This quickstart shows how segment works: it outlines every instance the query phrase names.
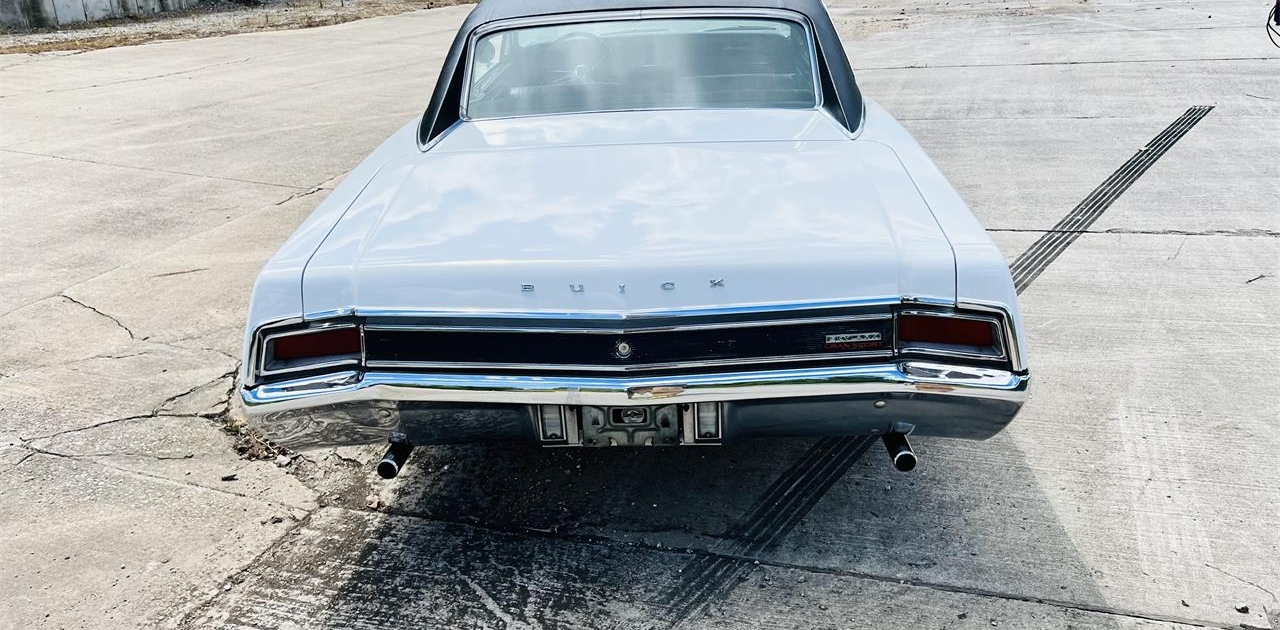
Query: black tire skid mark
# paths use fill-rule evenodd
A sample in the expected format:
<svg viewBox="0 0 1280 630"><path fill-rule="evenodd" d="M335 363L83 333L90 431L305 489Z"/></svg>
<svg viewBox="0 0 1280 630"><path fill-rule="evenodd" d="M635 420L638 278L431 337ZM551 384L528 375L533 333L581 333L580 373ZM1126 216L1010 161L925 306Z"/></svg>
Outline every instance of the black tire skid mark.
<svg viewBox="0 0 1280 630"><path fill-rule="evenodd" d="M796 526L873 443L876 436L825 438L817 442L770 486L741 523L739 534L733 542L712 549L712 554L696 558L683 568L681 581L662 601L668 611L670 627L675 628L694 618L714 599L728 595L752 566L741 557L754 555L771 548ZM1019 295L1158 160L1212 110L1214 106L1192 106L1118 168L1062 219L1018 257L1010 267L1016 290Z"/></svg>

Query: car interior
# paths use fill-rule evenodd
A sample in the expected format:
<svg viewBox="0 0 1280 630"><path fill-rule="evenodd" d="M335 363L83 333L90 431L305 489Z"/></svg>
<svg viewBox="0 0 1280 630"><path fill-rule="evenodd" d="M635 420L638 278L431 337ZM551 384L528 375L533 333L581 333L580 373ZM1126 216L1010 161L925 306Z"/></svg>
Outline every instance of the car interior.
<svg viewBox="0 0 1280 630"><path fill-rule="evenodd" d="M806 32L797 24L787 28L732 25L691 32L655 32L641 28L621 32L596 34L586 30L570 30L550 40L518 44L508 37L501 52L483 49L490 42L482 39L477 59L499 56L472 84L467 111L469 119L541 114L642 109L695 108L810 108L816 105L812 51Z"/></svg>

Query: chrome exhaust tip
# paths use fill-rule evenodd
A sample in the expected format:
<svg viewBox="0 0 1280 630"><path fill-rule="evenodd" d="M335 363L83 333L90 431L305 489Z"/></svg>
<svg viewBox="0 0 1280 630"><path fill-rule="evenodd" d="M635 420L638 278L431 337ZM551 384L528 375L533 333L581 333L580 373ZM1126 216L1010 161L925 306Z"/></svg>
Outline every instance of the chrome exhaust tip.
<svg viewBox="0 0 1280 630"><path fill-rule="evenodd" d="M915 428L911 425L903 423L898 423L893 430L881 436L882 441L890 457L895 469L901 472L910 472L916 467L918 460L907 438L907 434Z"/></svg>
<svg viewBox="0 0 1280 630"><path fill-rule="evenodd" d="M396 477L407 460L413 448L412 445L406 442L392 443L383 458L378 464L376 469L378 474L381 478L390 480Z"/></svg>

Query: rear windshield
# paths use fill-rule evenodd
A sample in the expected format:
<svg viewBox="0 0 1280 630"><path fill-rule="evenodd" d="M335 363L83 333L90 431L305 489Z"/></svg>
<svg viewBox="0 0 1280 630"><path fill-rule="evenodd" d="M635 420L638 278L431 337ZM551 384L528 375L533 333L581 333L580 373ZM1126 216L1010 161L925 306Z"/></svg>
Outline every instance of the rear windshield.
<svg viewBox="0 0 1280 630"><path fill-rule="evenodd" d="M473 49L466 102L467 118L492 118L543 114L644 109L701 108L816 108L813 48L806 30L800 24L783 19L722 17L718 18L652 18L535 26L495 32L479 39Z"/></svg>

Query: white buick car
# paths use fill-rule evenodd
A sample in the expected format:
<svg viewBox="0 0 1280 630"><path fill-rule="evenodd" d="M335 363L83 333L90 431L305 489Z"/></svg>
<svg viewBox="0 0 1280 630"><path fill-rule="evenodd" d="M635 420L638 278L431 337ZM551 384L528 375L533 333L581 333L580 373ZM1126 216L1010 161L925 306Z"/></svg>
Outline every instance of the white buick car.
<svg viewBox="0 0 1280 630"><path fill-rule="evenodd" d="M452 43L428 108L366 158L290 237L257 278L246 331L241 394L246 412L270 437L293 448L390 441L380 474L394 476L414 445L519 440L546 446L715 445L746 437L881 435L899 470L915 466L907 433L974 439L991 437L1013 420L1025 398L1029 376L1016 293L1004 258L937 167L896 120L860 92L831 20L819 0L482 0Z"/></svg>

